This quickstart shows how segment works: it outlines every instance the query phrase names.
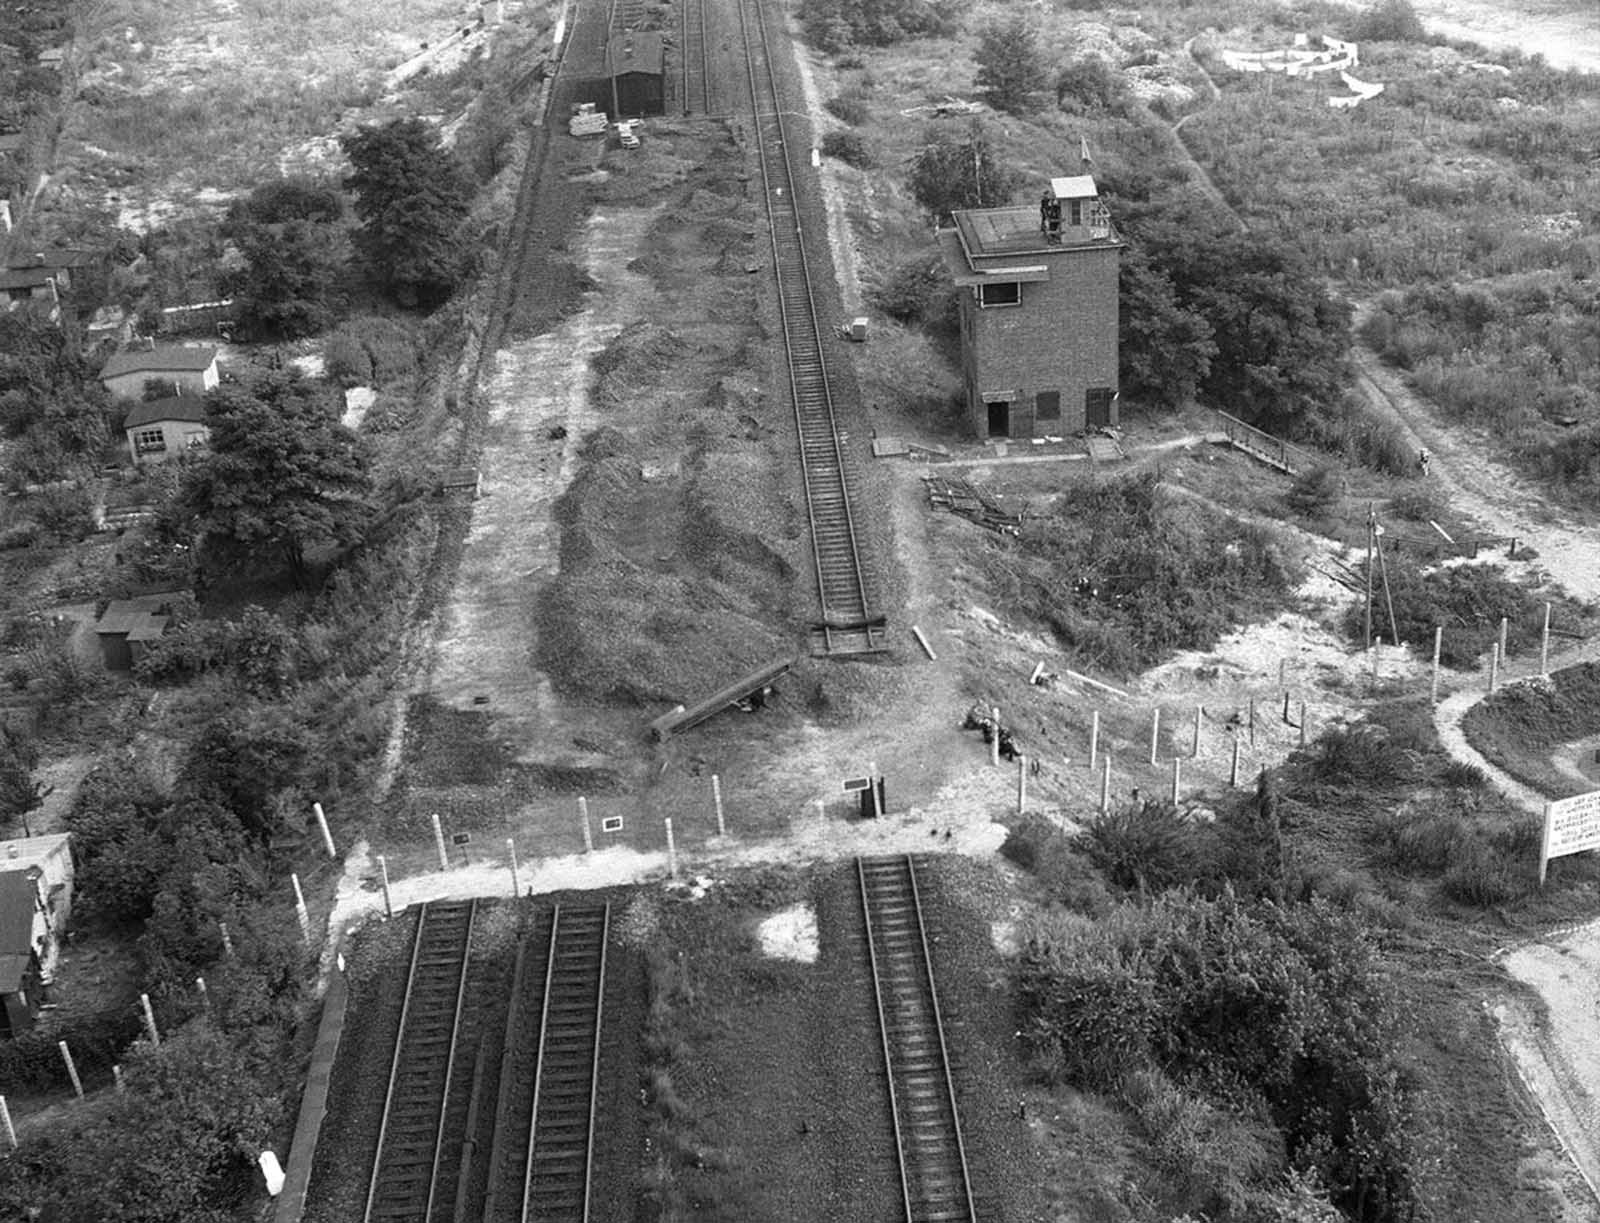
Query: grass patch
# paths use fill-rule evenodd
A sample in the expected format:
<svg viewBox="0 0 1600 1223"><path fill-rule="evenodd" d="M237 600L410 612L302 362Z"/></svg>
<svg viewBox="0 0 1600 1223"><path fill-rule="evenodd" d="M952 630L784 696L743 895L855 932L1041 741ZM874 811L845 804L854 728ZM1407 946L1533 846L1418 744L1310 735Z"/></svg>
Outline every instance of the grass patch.
<svg viewBox="0 0 1600 1223"><path fill-rule="evenodd" d="M1469 743L1489 761L1523 783L1551 797L1566 797L1591 789L1554 766L1550 759L1552 751L1564 744L1600 733L1600 663L1588 663L1556 672L1545 679L1532 679L1503 687L1470 710L1462 724Z"/></svg>

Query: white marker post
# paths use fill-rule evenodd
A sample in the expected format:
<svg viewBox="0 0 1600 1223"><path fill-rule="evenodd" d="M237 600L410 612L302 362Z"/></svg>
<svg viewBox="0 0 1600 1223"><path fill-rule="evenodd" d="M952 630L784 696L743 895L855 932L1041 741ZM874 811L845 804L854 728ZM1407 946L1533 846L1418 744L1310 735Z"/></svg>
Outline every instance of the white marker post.
<svg viewBox="0 0 1600 1223"><path fill-rule="evenodd" d="M1017 776L1017 787L1016 812L1019 816L1025 813L1027 798L1027 756L1019 754L1017 758L1018 769Z"/></svg>
<svg viewBox="0 0 1600 1223"><path fill-rule="evenodd" d="M713 774L711 780L712 791L717 828L719 837L726 837L725 815L719 775Z"/></svg>
<svg viewBox="0 0 1600 1223"><path fill-rule="evenodd" d="M510 867L512 883L512 894L514 899L520 895L520 889L518 875L518 865L515 847L514 838L507 838L506 842L510 860Z"/></svg>
<svg viewBox="0 0 1600 1223"><path fill-rule="evenodd" d="M1437 705L1439 697L1440 665L1442 646L1442 626L1436 626L1434 638L1430 695L1431 704Z"/></svg>
<svg viewBox="0 0 1600 1223"><path fill-rule="evenodd" d="M1157 764L1158 743L1161 711L1158 705L1152 712L1149 761L1152 766Z"/></svg>
<svg viewBox="0 0 1600 1223"><path fill-rule="evenodd" d="M1541 675L1548 675L1549 669L1548 665L1551 607L1551 602L1545 602L1541 640L1541 652L1540 663Z"/></svg>
<svg viewBox="0 0 1600 1223"><path fill-rule="evenodd" d="M1172 763L1171 797L1171 801L1175 806L1179 800L1181 781L1181 757L1174 756Z"/></svg>
<svg viewBox="0 0 1600 1223"><path fill-rule="evenodd" d="M433 813L430 818L436 845L439 867L441 871L448 869L448 858L439 813Z"/></svg>
<svg viewBox="0 0 1600 1223"><path fill-rule="evenodd" d="M10 1150L17 1150L19 1145L7 1102L4 1096L0 1094L0 1127L3 1131Z"/></svg>
<svg viewBox="0 0 1600 1223"><path fill-rule="evenodd" d="M999 763L1000 717L1000 711L998 707L991 707L991 715L993 732L991 738L991 767L998 767Z"/></svg>
<svg viewBox="0 0 1600 1223"><path fill-rule="evenodd" d="M196 976L195 983L198 991L201 998L203 1009L209 1012L211 1009L211 1001L206 983L203 976Z"/></svg>
<svg viewBox="0 0 1600 1223"><path fill-rule="evenodd" d="M1100 725L1100 717L1099 710L1094 710L1091 717L1088 764L1090 771L1094 770L1098 762L1098 744Z"/></svg>
<svg viewBox="0 0 1600 1223"><path fill-rule="evenodd" d="M1380 658L1383 639L1382 634L1376 634L1373 639L1373 644L1371 653L1372 671L1372 680L1378 680L1380 672Z"/></svg>
<svg viewBox="0 0 1600 1223"><path fill-rule="evenodd" d="M868 783L869 801L872 818L877 819L884 814L881 808L878 790L878 781L879 777L876 762L872 760L868 766ZM994 739L998 745L998 730Z"/></svg>
<svg viewBox="0 0 1600 1223"><path fill-rule="evenodd" d="M1229 783L1230 787L1237 787L1238 783L1241 748L1241 740L1236 733L1233 740Z"/></svg>
<svg viewBox="0 0 1600 1223"><path fill-rule="evenodd" d="M377 860L380 871L381 884L386 918L392 919L393 915L390 888L390 884L385 855L378 855Z"/></svg>
<svg viewBox="0 0 1600 1223"><path fill-rule="evenodd" d="M336 850L329 826L322 805L316 801L313 805L313 811L321 833L326 851L330 859L337 858Z"/></svg>
<svg viewBox="0 0 1600 1223"><path fill-rule="evenodd" d="M291 873L291 880L295 896L295 904L297 919L301 929L304 942L309 949L312 944L312 939L309 915L297 873Z"/></svg>
<svg viewBox="0 0 1600 1223"><path fill-rule="evenodd" d="M140 1000L146 1031L152 1045L159 1046L160 1042L159 1034L148 993L141 993Z"/></svg>
<svg viewBox="0 0 1600 1223"><path fill-rule="evenodd" d="M1191 757L1198 759L1200 747L1201 730L1204 713L1204 706L1197 704L1195 708L1194 726L1191 747Z"/></svg>
<svg viewBox="0 0 1600 1223"><path fill-rule="evenodd" d="M671 817L664 819L670 877L675 881L678 877L678 870L675 843Z"/></svg>
<svg viewBox="0 0 1600 1223"><path fill-rule="evenodd" d="M1488 683L1488 692L1492 694L1496 688L1501 657L1498 642L1492 644L1489 676Z"/></svg>
<svg viewBox="0 0 1600 1223"><path fill-rule="evenodd" d="M1503 659L1508 659L1507 647L1508 637L1508 617L1503 616L1500 621L1498 641L1500 657Z"/></svg>
<svg viewBox="0 0 1600 1223"><path fill-rule="evenodd" d="M1111 758L1109 753L1102 758L1102 773L1099 809L1102 814L1109 812L1110 798L1111 764Z"/></svg>
<svg viewBox="0 0 1600 1223"><path fill-rule="evenodd" d="M593 844L592 833L586 797L578 797L577 802L585 853L593 852Z"/></svg>
<svg viewBox="0 0 1600 1223"><path fill-rule="evenodd" d="M66 1041L58 1041L58 1047L65 1063L68 1074L76 1095L79 1100L84 1098L84 1092L80 1077Z"/></svg>

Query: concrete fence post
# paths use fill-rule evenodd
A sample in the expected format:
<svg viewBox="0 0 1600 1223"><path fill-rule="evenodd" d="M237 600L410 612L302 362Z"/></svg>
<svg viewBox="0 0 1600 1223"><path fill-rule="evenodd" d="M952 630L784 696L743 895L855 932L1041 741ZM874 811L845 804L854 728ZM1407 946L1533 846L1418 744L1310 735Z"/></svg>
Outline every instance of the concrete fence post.
<svg viewBox="0 0 1600 1223"><path fill-rule="evenodd" d="M1158 744L1160 724L1160 707L1156 706L1152 711L1149 756L1149 763L1154 767L1157 763Z"/></svg>
<svg viewBox="0 0 1600 1223"><path fill-rule="evenodd" d="M300 882L297 874L291 872L291 881L295 897L295 906L297 919L302 933L303 940L308 948L312 945L312 938L310 921Z"/></svg>
<svg viewBox="0 0 1600 1223"><path fill-rule="evenodd" d="M1100 727L1100 717L1099 710L1094 710L1091 715L1088 767L1092 772L1098 763L1098 743Z"/></svg>
<svg viewBox="0 0 1600 1223"><path fill-rule="evenodd" d="M1488 687L1487 691L1492 694L1496 689L1501 658L1498 642L1492 644Z"/></svg>
<svg viewBox="0 0 1600 1223"><path fill-rule="evenodd" d="M518 875L518 862L513 838L508 837L506 842L508 849L512 886L512 894L514 898L520 896L520 887Z"/></svg>
<svg viewBox="0 0 1600 1223"><path fill-rule="evenodd" d="M664 822L668 856L669 874L672 880L678 879L678 866L672 821L669 816Z"/></svg>
<svg viewBox="0 0 1600 1223"><path fill-rule="evenodd" d="M1197 704L1195 708L1194 725L1191 747L1191 757L1198 759L1199 754L1202 723L1204 715L1204 705Z"/></svg>
<svg viewBox="0 0 1600 1223"><path fill-rule="evenodd" d="M1001 728L1000 717L1000 711L998 707L991 707L992 733L990 746L991 750L991 767L997 767L999 763L999 744Z"/></svg>
<svg viewBox="0 0 1600 1223"><path fill-rule="evenodd" d="M14 1150L18 1149L19 1144L5 1096L0 1095L0 1127L4 1133L9 1149Z"/></svg>
<svg viewBox="0 0 1600 1223"><path fill-rule="evenodd" d="M1508 638L1508 617L1503 616L1500 620L1498 641L1500 657L1504 660L1508 658L1507 648Z"/></svg>
<svg viewBox="0 0 1600 1223"><path fill-rule="evenodd" d="M153 1046L159 1046L160 1040L151 1002L147 993L140 993L140 1001L146 1032Z"/></svg>
<svg viewBox="0 0 1600 1223"><path fill-rule="evenodd" d="M1233 740L1229 783L1230 787L1237 787L1238 783L1241 748L1241 740L1236 733Z"/></svg>
<svg viewBox="0 0 1600 1223"><path fill-rule="evenodd" d="M228 926L226 922L218 922L219 929L225 955L230 958L234 958L235 952Z"/></svg>
<svg viewBox="0 0 1600 1223"><path fill-rule="evenodd" d="M201 998L203 1009L209 1012L211 1009L211 1001L207 985L203 976L196 976L195 983L198 991Z"/></svg>
<svg viewBox="0 0 1600 1223"><path fill-rule="evenodd" d="M1550 669L1548 664L1551 610L1551 603L1547 600L1544 605L1543 624L1541 638L1541 644L1540 665L1541 675L1548 675Z"/></svg>
<svg viewBox="0 0 1600 1223"><path fill-rule="evenodd" d="M1103 814L1108 812L1110 804L1111 757L1109 752L1102 757L1102 770L1099 805L1099 811Z"/></svg>
<svg viewBox="0 0 1600 1223"><path fill-rule="evenodd" d="M580 796L577 801L585 853L593 852L592 830L589 817L587 798Z"/></svg>
<svg viewBox="0 0 1600 1223"><path fill-rule="evenodd" d="M386 857L378 854L377 861L380 872L381 885L386 918L392 919L393 915L390 888L390 882L386 862Z"/></svg>
<svg viewBox="0 0 1600 1223"><path fill-rule="evenodd" d="M448 858L439 814L435 812L430 817L435 840L437 856L440 870L446 870L448 866Z"/></svg>
<svg viewBox="0 0 1600 1223"><path fill-rule="evenodd" d="M65 1040L60 1040L57 1045L63 1059L76 1096L81 1101L84 1097L84 1091L79 1074L67 1043Z"/></svg>
<svg viewBox="0 0 1600 1223"><path fill-rule="evenodd" d="M1019 816L1025 813L1027 798L1027 756L1019 754L1017 758L1017 787L1016 812Z"/></svg>
<svg viewBox="0 0 1600 1223"><path fill-rule="evenodd" d="M112 1069L115 1089L118 1094L125 1094L126 1088L122 1066L119 1064L113 1064Z"/></svg>
<svg viewBox="0 0 1600 1223"><path fill-rule="evenodd" d="M1439 699L1440 667L1442 647L1442 626L1436 626L1433 646L1430 697L1431 703L1436 705Z"/></svg>
<svg viewBox="0 0 1600 1223"><path fill-rule="evenodd" d="M711 780L712 792L717 829L719 837L726 837L725 819L723 801L719 775L713 774Z"/></svg>
<svg viewBox="0 0 1600 1223"><path fill-rule="evenodd" d="M336 858L337 854L329 825L322 806L320 802L313 802L313 812L317 822L327 854L331 860Z"/></svg>
<svg viewBox="0 0 1600 1223"><path fill-rule="evenodd" d="M1171 796L1171 801L1175 806L1179 800L1181 781L1181 757L1174 756L1172 763Z"/></svg>
<svg viewBox="0 0 1600 1223"><path fill-rule="evenodd" d="M1307 708L1305 700L1300 700L1299 705L1299 746L1303 748L1307 743L1308 734L1307 721Z"/></svg>

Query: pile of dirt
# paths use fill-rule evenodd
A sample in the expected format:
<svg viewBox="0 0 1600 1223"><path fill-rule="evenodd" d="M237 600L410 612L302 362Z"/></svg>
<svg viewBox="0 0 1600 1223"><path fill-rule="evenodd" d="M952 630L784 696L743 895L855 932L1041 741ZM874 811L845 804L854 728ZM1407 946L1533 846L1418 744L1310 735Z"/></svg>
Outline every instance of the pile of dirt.
<svg viewBox="0 0 1600 1223"><path fill-rule="evenodd" d="M685 353L687 346L682 338L668 329L651 322L639 322L628 327L616 336L590 363L598 375L592 401L602 409L613 410L630 404L657 385L660 373Z"/></svg>

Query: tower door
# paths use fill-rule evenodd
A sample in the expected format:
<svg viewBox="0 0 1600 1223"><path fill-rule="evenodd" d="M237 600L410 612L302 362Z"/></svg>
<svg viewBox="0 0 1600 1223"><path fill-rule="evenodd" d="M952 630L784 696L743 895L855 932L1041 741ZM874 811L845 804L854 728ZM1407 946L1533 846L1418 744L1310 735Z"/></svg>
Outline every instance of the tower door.
<svg viewBox="0 0 1600 1223"><path fill-rule="evenodd" d="M1110 388L1090 388L1086 391L1085 408L1085 423L1088 428L1104 427L1112 424L1111 412L1114 393Z"/></svg>
<svg viewBox="0 0 1600 1223"><path fill-rule="evenodd" d="M985 405L987 412L988 437L1010 437L1010 404L1005 401L988 401Z"/></svg>

